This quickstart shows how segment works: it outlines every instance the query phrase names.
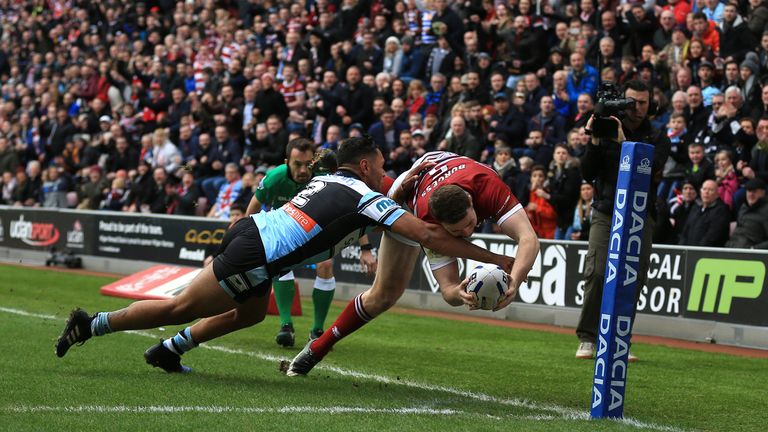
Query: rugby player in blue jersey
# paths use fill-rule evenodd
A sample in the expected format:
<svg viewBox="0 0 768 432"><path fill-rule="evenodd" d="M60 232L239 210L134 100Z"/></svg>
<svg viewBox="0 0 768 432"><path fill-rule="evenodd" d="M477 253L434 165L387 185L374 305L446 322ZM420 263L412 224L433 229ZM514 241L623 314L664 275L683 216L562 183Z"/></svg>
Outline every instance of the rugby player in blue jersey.
<svg viewBox="0 0 768 432"><path fill-rule="evenodd" d="M220 253L200 273L180 295L171 299L138 301L121 310L91 315L79 308L73 310L56 344L56 356L63 357L73 345L84 343L92 337L119 331L143 329L187 323L199 318L236 318L240 311L248 311L252 325L262 321L266 313L272 279L300 266L328 259L359 239L364 234L374 228L380 227L414 241L442 255L460 257L499 265L509 272L515 259L489 252L450 234L440 225L427 223L408 213L392 200L378 192L384 175L384 159L375 142L368 138L358 137L346 140L339 146L338 157L339 170L331 175L315 177L301 192L280 208L239 220L225 235ZM220 336L209 327L210 319L204 319L174 336L168 345L162 343L155 346L155 364L165 370L182 372L186 370L180 363L181 355L196 345ZM408 187L416 180L414 176L403 183Z"/></svg>

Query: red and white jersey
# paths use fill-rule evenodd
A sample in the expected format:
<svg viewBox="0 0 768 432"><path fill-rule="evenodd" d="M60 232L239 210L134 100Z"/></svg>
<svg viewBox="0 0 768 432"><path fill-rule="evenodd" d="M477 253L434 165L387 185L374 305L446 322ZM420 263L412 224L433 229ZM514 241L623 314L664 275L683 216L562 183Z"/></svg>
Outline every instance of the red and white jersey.
<svg viewBox="0 0 768 432"><path fill-rule="evenodd" d="M417 165L426 160L436 163L434 167L420 177L415 185L413 194L406 202L418 218L431 223L438 223L430 213L428 204L431 194L440 187L447 184L455 185L460 187L471 195L478 221L483 221L489 219L500 224L516 212L523 208L509 188L492 168L466 157L448 152L437 151L427 153L417 160L413 166ZM397 179L395 183L399 186L406 173Z"/></svg>
<svg viewBox="0 0 768 432"><path fill-rule="evenodd" d="M220 57L223 63L227 66L231 63L232 57L237 56L240 49L240 45L234 41L229 44L222 46Z"/></svg>
<svg viewBox="0 0 768 432"><path fill-rule="evenodd" d="M304 95L305 92L303 84L296 78L291 84L285 81L278 85L278 90L283 96L287 105L295 101L300 97Z"/></svg>
<svg viewBox="0 0 768 432"><path fill-rule="evenodd" d="M195 84L195 88L197 92L201 92L204 90L206 82L205 83L204 69L212 66L213 62L213 56L207 56L197 55L193 63Z"/></svg>

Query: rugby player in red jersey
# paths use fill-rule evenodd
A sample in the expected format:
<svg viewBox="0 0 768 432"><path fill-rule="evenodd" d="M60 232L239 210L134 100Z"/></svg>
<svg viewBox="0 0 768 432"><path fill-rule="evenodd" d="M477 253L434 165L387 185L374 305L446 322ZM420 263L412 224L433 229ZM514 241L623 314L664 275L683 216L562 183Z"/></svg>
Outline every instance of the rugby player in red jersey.
<svg viewBox="0 0 768 432"><path fill-rule="evenodd" d="M490 167L468 158L447 152L432 152L426 154L414 163L414 168L399 177L390 190L390 197L408 207L418 218L428 222L441 224L452 236L465 238L471 236L478 224L485 220L492 220L500 226L502 232L515 241L518 246L508 289L494 310L502 309L512 302L521 283L525 281L539 250L539 242L524 210L509 188ZM335 343L354 332L394 305L406 289L419 254L419 244L385 231L379 250L378 270L372 287L352 300L333 324L321 337L308 343L287 367L286 372L289 376L305 375L328 353ZM443 256L425 248L430 266L445 301L454 306L467 305L471 308L477 308L473 297L465 291L468 281L460 278L456 258ZM426 162L432 167L427 172L417 172Z"/></svg>

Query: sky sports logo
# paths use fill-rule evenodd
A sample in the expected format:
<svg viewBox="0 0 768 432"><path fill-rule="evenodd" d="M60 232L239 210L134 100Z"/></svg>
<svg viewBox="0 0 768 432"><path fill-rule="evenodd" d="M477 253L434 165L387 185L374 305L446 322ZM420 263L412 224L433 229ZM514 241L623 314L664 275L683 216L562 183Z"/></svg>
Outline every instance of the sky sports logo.
<svg viewBox="0 0 768 432"><path fill-rule="evenodd" d="M687 308L691 312L698 312L724 314L729 314L734 299L758 299L763 291L766 270L763 261L747 260L737 260L702 258L697 261L694 271Z"/></svg>

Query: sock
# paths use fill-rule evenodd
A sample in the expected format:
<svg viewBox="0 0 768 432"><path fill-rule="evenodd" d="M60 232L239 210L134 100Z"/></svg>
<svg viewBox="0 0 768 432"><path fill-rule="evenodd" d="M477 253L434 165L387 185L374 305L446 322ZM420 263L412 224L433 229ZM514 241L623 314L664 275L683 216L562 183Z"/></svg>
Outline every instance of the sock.
<svg viewBox="0 0 768 432"><path fill-rule="evenodd" d="M345 308L341 314L331 326L329 331L324 332L322 336L314 341L310 346L313 353L316 357L321 358L325 356L335 344L343 338L351 334L366 324L373 319L368 314L363 307L362 300L362 293L353 299Z"/></svg>
<svg viewBox="0 0 768 432"><path fill-rule="evenodd" d="M186 327L185 329L180 331L173 337L163 341L163 345L170 350L178 355L182 355L199 345L193 341L190 327Z"/></svg>
<svg viewBox="0 0 768 432"><path fill-rule="evenodd" d="M108 312L100 312L95 315L90 324L92 336L100 336L113 332L109 324L108 316Z"/></svg>
<svg viewBox="0 0 768 432"><path fill-rule="evenodd" d="M324 330L324 323L334 296L336 283L335 278L330 278L326 279L317 277L315 281L312 297L314 306L314 322L312 330Z"/></svg>
<svg viewBox="0 0 768 432"><path fill-rule="evenodd" d="M278 280L273 281L273 287L274 295L279 314L281 325L292 324L291 312L295 290L294 279L284 281Z"/></svg>

